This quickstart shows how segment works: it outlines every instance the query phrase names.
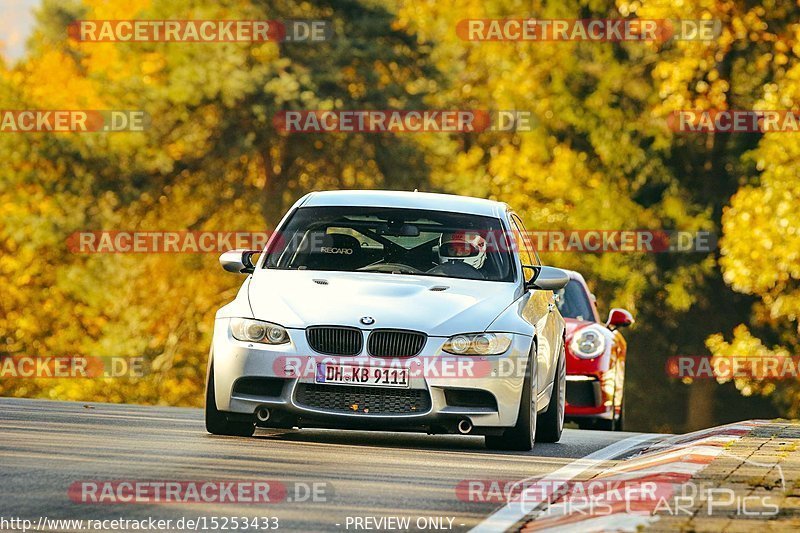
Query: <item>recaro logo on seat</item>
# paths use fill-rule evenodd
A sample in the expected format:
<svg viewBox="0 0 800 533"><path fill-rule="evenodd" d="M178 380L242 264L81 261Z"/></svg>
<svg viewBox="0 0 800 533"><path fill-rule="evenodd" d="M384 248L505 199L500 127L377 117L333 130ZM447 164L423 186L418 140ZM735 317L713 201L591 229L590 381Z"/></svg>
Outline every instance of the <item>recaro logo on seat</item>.
<svg viewBox="0 0 800 533"><path fill-rule="evenodd" d="M333 254L339 254L350 255L353 253L353 249L349 248L343 248L325 247L321 247L320 249L322 253Z"/></svg>

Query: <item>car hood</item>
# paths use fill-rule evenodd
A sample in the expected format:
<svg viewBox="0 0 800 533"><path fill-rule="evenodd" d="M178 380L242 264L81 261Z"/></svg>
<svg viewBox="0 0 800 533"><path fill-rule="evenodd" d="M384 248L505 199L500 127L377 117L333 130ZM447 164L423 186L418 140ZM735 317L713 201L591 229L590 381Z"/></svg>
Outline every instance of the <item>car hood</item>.
<svg viewBox="0 0 800 533"><path fill-rule="evenodd" d="M594 323L595 322L590 321L580 320L572 318L565 318L566 332L566 336L567 340L571 339L574 333L581 328Z"/></svg>
<svg viewBox="0 0 800 533"><path fill-rule="evenodd" d="M459 333L484 331L516 298L516 284L424 276L416 276L376 273L353 273L264 269L255 273L249 285L249 300L255 318L277 323L289 328L303 328L313 325L344 325L363 329L390 328L418 330L433 336L445 337ZM361 317L372 317L375 322L366 326L360 322ZM430 290L435 287L446 287L446 290Z"/></svg>

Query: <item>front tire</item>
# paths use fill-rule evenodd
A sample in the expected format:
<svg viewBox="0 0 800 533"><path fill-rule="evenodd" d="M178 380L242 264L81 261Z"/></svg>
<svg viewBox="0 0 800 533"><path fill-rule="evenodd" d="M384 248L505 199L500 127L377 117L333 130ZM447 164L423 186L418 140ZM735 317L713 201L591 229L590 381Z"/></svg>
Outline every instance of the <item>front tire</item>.
<svg viewBox="0 0 800 533"><path fill-rule="evenodd" d="M523 388L517 422L515 426L504 431L502 435L485 435L485 446L490 449L516 451L529 451L533 448L535 440L537 419L536 402L536 388L534 374L536 362L536 350L535 347L529 360L529 364L523 384Z"/></svg>
<svg viewBox="0 0 800 533"><path fill-rule="evenodd" d="M596 427L601 430L610 431L623 431L623 427L624 419L623 411L624 405L621 409L620 414L616 416L610 420L602 419L598 419L596 422Z"/></svg>
<svg viewBox="0 0 800 533"><path fill-rule="evenodd" d="M550 401L547 410L539 416L536 435L536 439L542 442L554 443L559 441L563 431L565 411L566 366L565 348L562 344L557 365Z"/></svg>
<svg viewBox="0 0 800 533"><path fill-rule="evenodd" d="M213 363L210 367L206 387L205 416L205 426L207 431L212 434L217 435L249 437L253 435L255 431L255 423L247 422L229 421L224 412L218 410L216 406Z"/></svg>

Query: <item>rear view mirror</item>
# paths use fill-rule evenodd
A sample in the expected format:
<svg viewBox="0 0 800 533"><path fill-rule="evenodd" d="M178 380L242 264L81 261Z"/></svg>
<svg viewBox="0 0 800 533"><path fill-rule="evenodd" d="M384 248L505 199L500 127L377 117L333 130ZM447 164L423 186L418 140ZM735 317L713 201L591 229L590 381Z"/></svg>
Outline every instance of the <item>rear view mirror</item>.
<svg viewBox="0 0 800 533"><path fill-rule="evenodd" d="M219 260L224 270L235 273L243 273L250 274L254 272L255 267L252 261L252 256L261 252L257 250L236 249L225 252L220 256Z"/></svg>
<svg viewBox="0 0 800 533"><path fill-rule="evenodd" d="M523 265L523 268L533 269L535 273L534 277L525 283L526 290L549 290L554 291L565 287L569 281L569 275L564 271L557 268L546 266L535 266Z"/></svg>
<svg viewBox="0 0 800 533"><path fill-rule="evenodd" d="M377 229L377 233L381 235L399 237L418 237L420 233L419 227L414 225L402 223L398 224L392 223L379 226Z"/></svg>
<svg viewBox="0 0 800 533"><path fill-rule="evenodd" d="M634 322L634 319L631 313L624 309L618 308L613 308L610 312L606 326L610 329L614 330L623 327L631 326Z"/></svg>

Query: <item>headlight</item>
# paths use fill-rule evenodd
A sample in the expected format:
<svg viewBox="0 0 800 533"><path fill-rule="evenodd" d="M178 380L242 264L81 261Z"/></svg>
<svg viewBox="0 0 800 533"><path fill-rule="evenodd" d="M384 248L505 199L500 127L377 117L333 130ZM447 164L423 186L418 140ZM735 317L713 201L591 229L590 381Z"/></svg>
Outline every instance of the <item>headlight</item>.
<svg viewBox="0 0 800 533"><path fill-rule="evenodd" d="M462 334L454 336L447 340L443 347L444 351L452 354L461 355L498 355L503 353L510 347L512 340L512 335L505 333L480 333L476 334Z"/></svg>
<svg viewBox="0 0 800 533"><path fill-rule="evenodd" d="M589 326L578 331L573 337L570 346L572 353L581 358L590 359L600 356L605 351L606 343L605 335L597 327Z"/></svg>
<svg viewBox="0 0 800 533"><path fill-rule="evenodd" d="M287 331L281 326L267 322L255 320L239 318L232 318L230 325L231 333L234 338L241 341L252 342L276 345L289 342L289 337Z"/></svg>

